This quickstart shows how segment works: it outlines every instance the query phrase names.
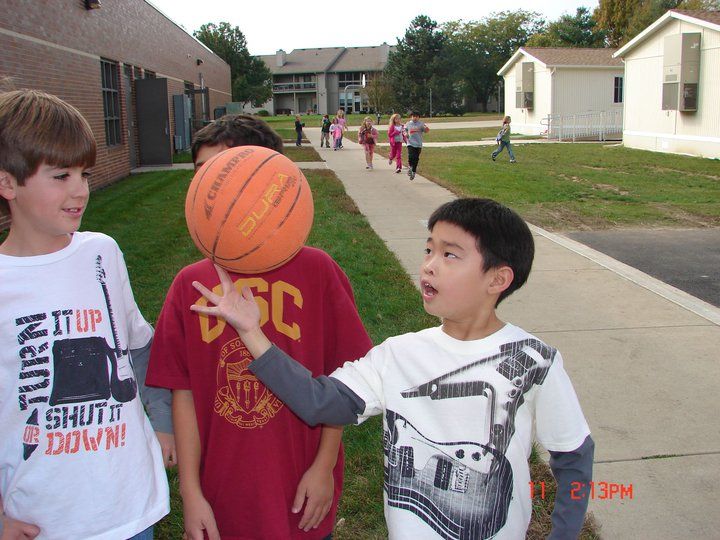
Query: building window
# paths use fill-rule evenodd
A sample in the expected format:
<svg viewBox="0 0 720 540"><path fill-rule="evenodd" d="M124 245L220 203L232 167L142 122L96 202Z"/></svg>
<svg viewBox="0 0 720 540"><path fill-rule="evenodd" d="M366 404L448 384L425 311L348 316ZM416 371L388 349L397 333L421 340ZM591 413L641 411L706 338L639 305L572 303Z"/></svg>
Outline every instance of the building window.
<svg viewBox="0 0 720 540"><path fill-rule="evenodd" d="M363 76L363 72L351 72L347 73L338 73L338 78L339 88L344 88L349 85L354 85L361 86Z"/></svg>
<svg viewBox="0 0 720 540"><path fill-rule="evenodd" d="M614 103L623 103L623 77L614 77Z"/></svg>
<svg viewBox="0 0 720 540"><path fill-rule="evenodd" d="M113 146L121 144L121 125L120 116L121 112L119 94L119 79L118 75L119 67L118 63L106 60L101 60L101 82L103 98L106 141L107 146Z"/></svg>

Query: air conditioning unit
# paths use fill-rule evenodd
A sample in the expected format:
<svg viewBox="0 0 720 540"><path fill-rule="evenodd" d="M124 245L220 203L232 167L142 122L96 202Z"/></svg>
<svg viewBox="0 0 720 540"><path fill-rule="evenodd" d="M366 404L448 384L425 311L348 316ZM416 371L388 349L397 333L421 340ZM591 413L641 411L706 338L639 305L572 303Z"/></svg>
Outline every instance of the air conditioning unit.
<svg viewBox="0 0 720 540"><path fill-rule="evenodd" d="M515 73L516 79L516 108L533 109L534 78L534 62L523 62L517 64Z"/></svg>
<svg viewBox="0 0 720 540"><path fill-rule="evenodd" d="M674 110L690 112L697 110L700 61L700 47L701 33L682 33L665 37L664 44L662 102L662 110Z"/></svg>
<svg viewBox="0 0 720 540"><path fill-rule="evenodd" d="M533 98L534 92L516 92L516 108L523 108L531 110L533 109Z"/></svg>

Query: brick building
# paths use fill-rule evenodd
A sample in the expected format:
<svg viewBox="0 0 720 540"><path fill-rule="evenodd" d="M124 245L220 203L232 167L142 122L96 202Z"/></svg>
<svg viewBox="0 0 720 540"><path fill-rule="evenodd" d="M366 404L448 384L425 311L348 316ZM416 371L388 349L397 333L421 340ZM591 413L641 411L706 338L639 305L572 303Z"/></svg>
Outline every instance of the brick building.
<svg viewBox="0 0 720 540"><path fill-rule="evenodd" d="M190 132L213 117L213 110L231 100L230 68L226 63L146 0L55 0L51 2L28 0L3 0L3 16L0 20L0 83L3 90L34 88L54 94L75 106L88 120L96 137L98 149L97 163L92 172L91 188L97 188L127 176L134 166L171 162L172 152L188 146ZM183 123L176 126L175 118L182 110ZM7 219L0 215L0 226L6 225Z"/></svg>

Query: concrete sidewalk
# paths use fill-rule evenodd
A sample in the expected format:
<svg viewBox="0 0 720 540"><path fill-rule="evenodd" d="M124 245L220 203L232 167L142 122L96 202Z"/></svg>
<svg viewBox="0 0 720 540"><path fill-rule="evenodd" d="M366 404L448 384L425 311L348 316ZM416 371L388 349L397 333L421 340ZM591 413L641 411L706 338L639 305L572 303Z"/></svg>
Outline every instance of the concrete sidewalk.
<svg viewBox="0 0 720 540"><path fill-rule="evenodd" d="M499 316L530 331L562 351L566 368L572 379L595 438L594 499L589 503L605 539L651 539L720 538L720 421L717 417L717 385L720 380L720 310L578 243L535 227L536 259L528 284L500 305ZM381 156L376 156L373 172L365 170L363 149L346 137L343 150L318 149L319 130L307 129L309 138L380 236L416 283L427 236L426 219L436 207L455 195L418 175L412 183L406 174L398 174Z"/></svg>

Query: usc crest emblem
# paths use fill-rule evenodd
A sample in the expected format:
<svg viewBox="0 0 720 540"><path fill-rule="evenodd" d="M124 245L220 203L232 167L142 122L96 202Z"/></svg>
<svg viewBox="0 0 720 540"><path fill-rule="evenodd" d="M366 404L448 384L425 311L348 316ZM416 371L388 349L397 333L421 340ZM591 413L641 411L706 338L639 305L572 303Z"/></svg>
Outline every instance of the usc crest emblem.
<svg viewBox="0 0 720 540"><path fill-rule="evenodd" d="M224 344L221 350L217 370L217 391L215 401L215 412L237 427L247 429L261 427L274 417L284 404L247 369L253 358L238 337Z"/></svg>

